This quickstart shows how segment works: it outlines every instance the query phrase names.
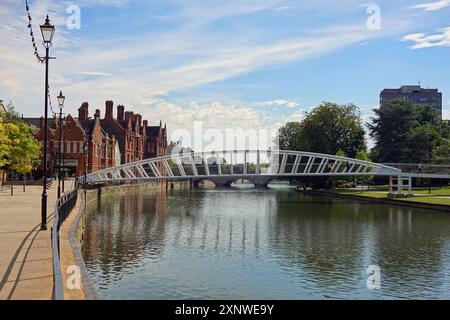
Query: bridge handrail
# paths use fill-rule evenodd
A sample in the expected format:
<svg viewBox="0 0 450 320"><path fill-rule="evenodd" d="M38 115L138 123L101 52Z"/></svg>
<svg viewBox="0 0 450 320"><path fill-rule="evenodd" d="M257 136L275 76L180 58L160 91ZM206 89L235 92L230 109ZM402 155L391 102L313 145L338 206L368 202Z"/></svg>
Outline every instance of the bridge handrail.
<svg viewBox="0 0 450 320"><path fill-rule="evenodd" d="M390 166L415 166L420 167L418 166L425 167L430 167L445 168L450 169L450 164L447 165L443 164L436 164L418 163L383 163L383 165Z"/></svg>
<svg viewBox="0 0 450 320"><path fill-rule="evenodd" d="M54 278L53 296L54 300L64 300L64 289L61 269L60 252L60 236L59 232L62 224L67 218L72 210L75 206L77 201L79 185L76 181L75 184L74 189L65 193L56 201L55 210L55 217L51 232L52 259L53 263L53 280Z"/></svg>
<svg viewBox="0 0 450 320"><path fill-rule="evenodd" d="M317 157L325 157L334 160L346 161L358 164L374 166L375 167L392 171L401 174L401 170L397 168L388 166L384 164L380 164L367 161L334 155L329 155L311 152L283 150L223 150L221 151L209 151L201 152L183 153L175 155L169 155L161 156L149 159L146 159L130 163L122 164L113 168L117 170L131 168L135 166L145 164L150 161L155 162L164 160L181 159L189 157L202 156L206 154L215 155L237 153L265 153L269 154L274 153L280 155L288 154L289 155L301 155ZM106 168L92 173L87 176L89 176L101 174L110 172L111 168Z"/></svg>

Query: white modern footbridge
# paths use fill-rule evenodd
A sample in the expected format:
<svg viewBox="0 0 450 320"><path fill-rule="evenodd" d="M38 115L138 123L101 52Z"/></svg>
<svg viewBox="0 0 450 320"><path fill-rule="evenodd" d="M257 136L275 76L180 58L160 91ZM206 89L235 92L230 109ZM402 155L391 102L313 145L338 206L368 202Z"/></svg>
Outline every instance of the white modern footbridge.
<svg viewBox="0 0 450 320"><path fill-rule="evenodd" d="M450 167L435 168L407 166L411 172L405 171L397 165L385 165L349 158L308 152L281 150L235 150L211 152L174 154L162 157L153 158L117 166L94 172L86 176L88 184L99 184L121 182L163 180L171 181L180 180L188 180L195 184L205 180L212 181L218 187L229 186L236 180L244 179L249 181L257 187L267 186L272 180L282 178L323 177L358 177L379 176L390 177L391 192L403 193L406 188L411 192L413 178L450 179Z"/></svg>

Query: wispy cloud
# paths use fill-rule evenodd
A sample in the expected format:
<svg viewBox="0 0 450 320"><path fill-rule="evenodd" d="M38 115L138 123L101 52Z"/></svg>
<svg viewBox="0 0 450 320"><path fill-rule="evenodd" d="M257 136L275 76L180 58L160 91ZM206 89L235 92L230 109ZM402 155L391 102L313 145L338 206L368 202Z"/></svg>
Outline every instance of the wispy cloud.
<svg viewBox="0 0 450 320"><path fill-rule="evenodd" d="M300 106L300 105L296 100L290 99L274 99L276 100L271 100L259 102L258 101L257 105L272 107L280 107L295 108Z"/></svg>
<svg viewBox="0 0 450 320"><path fill-rule="evenodd" d="M440 33L432 35L428 35L421 33L410 34L403 37L402 40L416 43L410 48L415 49L420 49L434 47L450 46L450 27L439 30Z"/></svg>
<svg viewBox="0 0 450 320"><path fill-rule="evenodd" d="M204 86L260 72L263 79L267 69L285 68L290 63L327 56L356 45L392 36L397 38L421 25L399 17L397 12L383 12L383 29L375 32L366 28L366 11L360 6L361 0L344 0L337 3L333 0L295 2L283 0L213 0L209 1L175 0L160 1L120 0L72 1L82 7L82 30L69 31L63 26L67 17L65 10L70 1L32 0L35 28L48 11L57 26L55 45L51 52L58 58L51 62L51 91L58 92L62 88L66 96L69 112L74 112L82 101L89 101L91 106L102 108L105 100L112 99L144 114L152 121L167 120L169 129L179 127L203 117L215 126L222 128L237 124L244 126L271 126L282 123L285 119L300 119L302 115L296 97L277 92L269 93L274 97L293 97L289 99L267 100L267 92L252 100L234 104L216 100L208 90L201 91ZM20 111L36 117L41 113L44 68L34 61L22 4L16 0L3 0L0 10L0 18L3 22L0 28L0 94L3 99L14 99ZM183 92L192 92L195 90L208 97L200 103L198 97L184 97L175 103L173 96ZM280 107L277 115L266 115L260 105ZM245 94L246 90L242 83L236 80L233 95ZM5 39L5 34L15 34L12 41ZM108 17L102 16L103 10L108 10ZM298 14L298 19L291 18L293 13ZM148 19L155 16L163 19Z"/></svg>
<svg viewBox="0 0 450 320"><path fill-rule="evenodd" d="M109 77L114 75L110 73L106 73L98 71L78 71L77 74L89 76L98 77Z"/></svg>
<svg viewBox="0 0 450 320"><path fill-rule="evenodd" d="M437 1L426 3L421 4L413 6L410 8L418 9L422 9L426 11L438 11L445 8L450 6L450 0L440 0L438 1Z"/></svg>

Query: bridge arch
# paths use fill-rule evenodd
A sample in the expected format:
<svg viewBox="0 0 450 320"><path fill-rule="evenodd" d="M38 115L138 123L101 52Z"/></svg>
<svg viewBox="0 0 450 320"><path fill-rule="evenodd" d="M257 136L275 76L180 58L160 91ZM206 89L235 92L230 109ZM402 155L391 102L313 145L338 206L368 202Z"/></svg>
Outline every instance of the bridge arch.
<svg viewBox="0 0 450 320"><path fill-rule="evenodd" d="M242 178L252 181L256 186L265 185L275 178L299 178L309 176L401 176L401 170L390 166L354 159L330 155L299 151L279 150L233 150L229 151L219 151L204 153L188 153L171 155L138 161L117 166L94 172L87 176L87 183L102 183L128 181L163 180L187 180L191 179L216 181L220 184L226 184Z"/></svg>

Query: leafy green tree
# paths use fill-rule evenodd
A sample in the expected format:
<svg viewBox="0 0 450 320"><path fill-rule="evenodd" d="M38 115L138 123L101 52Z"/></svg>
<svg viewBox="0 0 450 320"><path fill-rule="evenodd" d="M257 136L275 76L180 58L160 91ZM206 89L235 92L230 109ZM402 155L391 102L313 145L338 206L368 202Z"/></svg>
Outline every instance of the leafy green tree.
<svg viewBox="0 0 450 320"><path fill-rule="evenodd" d="M14 173L21 174L25 174L31 172L39 162L40 154L40 144L35 139L30 131L29 127L24 122L18 122L16 123L10 122L4 124L5 131L7 138L6 144L7 144L8 152L4 159L4 163L3 167L12 177ZM13 184L11 178L11 195L13 195Z"/></svg>
<svg viewBox="0 0 450 320"><path fill-rule="evenodd" d="M301 144L302 132L302 124L299 122L288 122L282 127L278 130L279 148L282 150L293 150L304 151L301 148L302 142Z"/></svg>
<svg viewBox="0 0 450 320"><path fill-rule="evenodd" d="M450 140L446 139L443 139L439 141L439 143L433 148L432 155L433 159L438 162L441 163L446 164L450 164Z"/></svg>
<svg viewBox="0 0 450 320"><path fill-rule="evenodd" d="M369 156L366 150L360 150L356 155L356 159L364 161L368 161L369 162L371 161Z"/></svg>
<svg viewBox="0 0 450 320"><path fill-rule="evenodd" d="M3 191L3 187L5 178L4 166L5 167L7 163L7 155L8 155L10 151L10 147L8 137L7 135L5 126L3 122L3 117L0 116L0 176L1 174L0 180L1 188Z"/></svg>
<svg viewBox="0 0 450 320"><path fill-rule="evenodd" d="M6 113L2 115L4 122L11 123L18 123L23 122L21 117L19 113L16 110L15 112L15 107L12 101L10 101L7 106L6 109Z"/></svg>
<svg viewBox="0 0 450 320"><path fill-rule="evenodd" d="M375 146L371 152L371 156L376 162L393 163L408 163L431 162L446 153L445 146L447 146L445 139L447 126L433 108L428 106L420 106L404 101L392 101L382 108L374 110L376 117L372 119L372 123L368 124L371 136L375 141Z"/></svg>
<svg viewBox="0 0 450 320"><path fill-rule="evenodd" d="M343 157L347 157L346 153L341 149L340 149L336 152L336 156Z"/></svg>
<svg viewBox="0 0 450 320"><path fill-rule="evenodd" d="M365 133L362 121L357 107L353 104L343 105L327 102L323 102L321 105L315 108L310 112L305 114L305 118L300 122L291 122L280 128L278 136L281 149L286 149L306 151L328 154L336 154L340 149L350 157L355 157L358 152L362 150L366 150Z"/></svg>
<svg viewBox="0 0 450 320"><path fill-rule="evenodd" d="M4 125L3 120L1 116L0 119L0 170L6 165L7 161L7 156L10 152L10 146L8 136L6 130L5 123Z"/></svg>

